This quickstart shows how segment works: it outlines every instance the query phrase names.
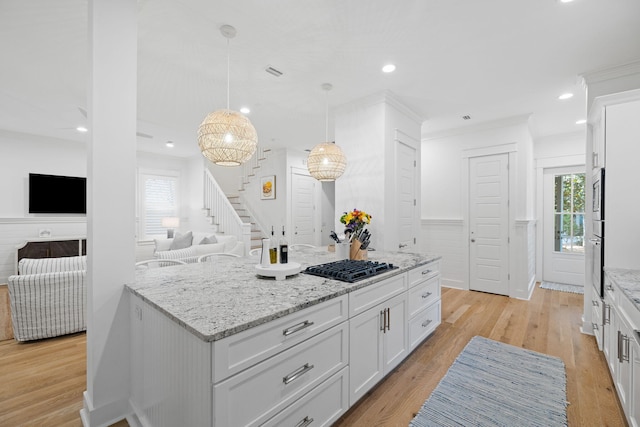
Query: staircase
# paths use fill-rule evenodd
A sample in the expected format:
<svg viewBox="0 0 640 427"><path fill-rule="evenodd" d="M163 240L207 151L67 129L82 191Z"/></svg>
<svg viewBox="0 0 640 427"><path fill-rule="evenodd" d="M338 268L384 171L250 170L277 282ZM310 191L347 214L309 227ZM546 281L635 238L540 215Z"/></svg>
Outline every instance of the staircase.
<svg viewBox="0 0 640 427"><path fill-rule="evenodd" d="M209 170L205 169L204 173L203 192L204 210L211 224L216 226L219 233L237 236L239 241L243 241L245 248L245 254L247 254L251 245L251 223L245 223L235 210L226 196Z"/></svg>
<svg viewBox="0 0 640 427"><path fill-rule="evenodd" d="M260 223L257 216L252 212L244 201L243 194L247 185L251 183L262 163L266 161L271 150L258 148L255 155L241 166L242 170L238 195L228 195L224 194L209 170L205 170L204 183L204 209L212 225L218 226L218 231L227 234L237 235L239 240L244 242L247 254L250 249L261 248L261 239L267 237L264 227Z"/></svg>
<svg viewBox="0 0 640 427"><path fill-rule="evenodd" d="M252 214L244 204L240 195L229 195L227 197L235 211L236 211L239 217L244 223L248 223L251 225L250 232L250 249L261 248L262 243L261 240L267 236L262 227L260 227Z"/></svg>

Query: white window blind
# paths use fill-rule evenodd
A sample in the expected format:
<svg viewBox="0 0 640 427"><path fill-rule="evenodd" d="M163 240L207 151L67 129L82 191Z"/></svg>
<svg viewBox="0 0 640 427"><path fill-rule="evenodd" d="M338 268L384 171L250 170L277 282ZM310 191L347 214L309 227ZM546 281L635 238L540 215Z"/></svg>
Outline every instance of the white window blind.
<svg viewBox="0 0 640 427"><path fill-rule="evenodd" d="M141 200L144 204L141 208L141 223L142 233L145 238L151 238L166 235L167 230L161 224L162 218L179 216L178 207L178 178L174 176L151 174L141 174Z"/></svg>

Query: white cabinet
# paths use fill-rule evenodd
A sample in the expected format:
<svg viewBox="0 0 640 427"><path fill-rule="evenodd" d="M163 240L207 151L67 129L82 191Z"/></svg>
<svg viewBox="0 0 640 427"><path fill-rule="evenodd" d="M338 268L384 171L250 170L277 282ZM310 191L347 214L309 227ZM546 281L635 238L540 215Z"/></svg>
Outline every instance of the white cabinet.
<svg viewBox="0 0 640 427"><path fill-rule="evenodd" d="M640 337L638 333L640 326L640 312L618 286L605 274L604 348L603 350L620 403L631 426L640 427Z"/></svg>
<svg viewBox="0 0 640 427"><path fill-rule="evenodd" d="M407 339L407 300L406 293L402 293L383 302L350 319L350 400L351 406L407 356L408 351Z"/></svg>
<svg viewBox="0 0 640 427"><path fill-rule="evenodd" d="M349 292L213 342L203 341L137 295L131 294L132 344L132 408L145 425L159 427L190 425L217 427L236 426L330 426L361 397L406 358L440 323L440 284L439 265L436 261Z"/></svg>
<svg viewBox="0 0 640 427"><path fill-rule="evenodd" d="M440 284L439 263L436 261L411 270L405 275L395 277L349 294L350 328L350 404L352 405L394 368L413 350L432 333L441 322Z"/></svg>
<svg viewBox="0 0 640 427"><path fill-rule="evenodd" d="M628 412L629 424L633 427L640 427L640 330L634 330L634 335L631 341L632 374L631 387L631 393L630 406Z"/></svg>
<svg viewBox="0 0 640 427"><path fill-rule="evenodd" d="M606 113L606 109L602 107L599 107L600 109L597 120L591 124L592 142L592 165L593 169L605 168L605 133Z"/></svg>

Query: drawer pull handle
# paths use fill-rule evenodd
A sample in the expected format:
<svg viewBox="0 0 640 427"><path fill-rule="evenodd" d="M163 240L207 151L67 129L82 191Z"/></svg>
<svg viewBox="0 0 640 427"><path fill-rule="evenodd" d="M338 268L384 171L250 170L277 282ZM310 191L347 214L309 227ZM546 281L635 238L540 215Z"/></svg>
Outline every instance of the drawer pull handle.
<svg viewBox="0 0 640 427"><path fill-rule="evenodd" d="M422 323L422 327L427 327L432 321L433 320L430 319L426 320L426 321Z"/></svg>
<svg viewBox="0 0 640 427"><path fill-rule="evenodd" d="M309 365L311 364L307 363L306 364L299 368L295 371L284 377L283 378L283 382L285 385L290 383L302 375L314 368L314 365Z"/></svg>
<svg viewBox="0 0 640 427"><path fill-rule="evenodd" d="M422 271L422 273L420 274L425 275L431 273L431 270L427 270L429 269Z"/></svg>
<svg viewBox="0 0 640 427"><path fill-rule="evenodd" d="M421 296L423 297L421 298L425 299L432 295L432 293L431 292L427 292Z"/></svg>
<svg viewBox="0 0 640 427"><path fill-rule="evenodd" d="M295 427L306 427L310 425L314 420L315 419L308 417L310 416L307 416L299 422Z"/></svg>
<svg viewBox="0 0 640 427"><path fill-rule="evenodd" d="M304 329L314 324L314 322L311 322L307 320L303 322L298 324L284 330L283 329L283 334L284 336L288 336L294 333Z"/></svg>
<svg viewBox="0 0 640 427"><path fill-rule="evenodd" d="M599 306L599 302L596 300L592 300L592 306L598 307Z"/></svg>

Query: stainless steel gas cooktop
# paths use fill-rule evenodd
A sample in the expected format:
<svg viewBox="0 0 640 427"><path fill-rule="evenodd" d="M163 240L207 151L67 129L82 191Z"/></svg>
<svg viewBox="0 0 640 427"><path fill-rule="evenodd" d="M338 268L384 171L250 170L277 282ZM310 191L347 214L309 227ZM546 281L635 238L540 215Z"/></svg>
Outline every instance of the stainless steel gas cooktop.
<svg viewBox="0 0 640 427"><path fill-rule="evenodd" d="M308 267L302 272L304 273L351 283L361 280L399 268L392 264L363 260L342 260Z"/></svg>

